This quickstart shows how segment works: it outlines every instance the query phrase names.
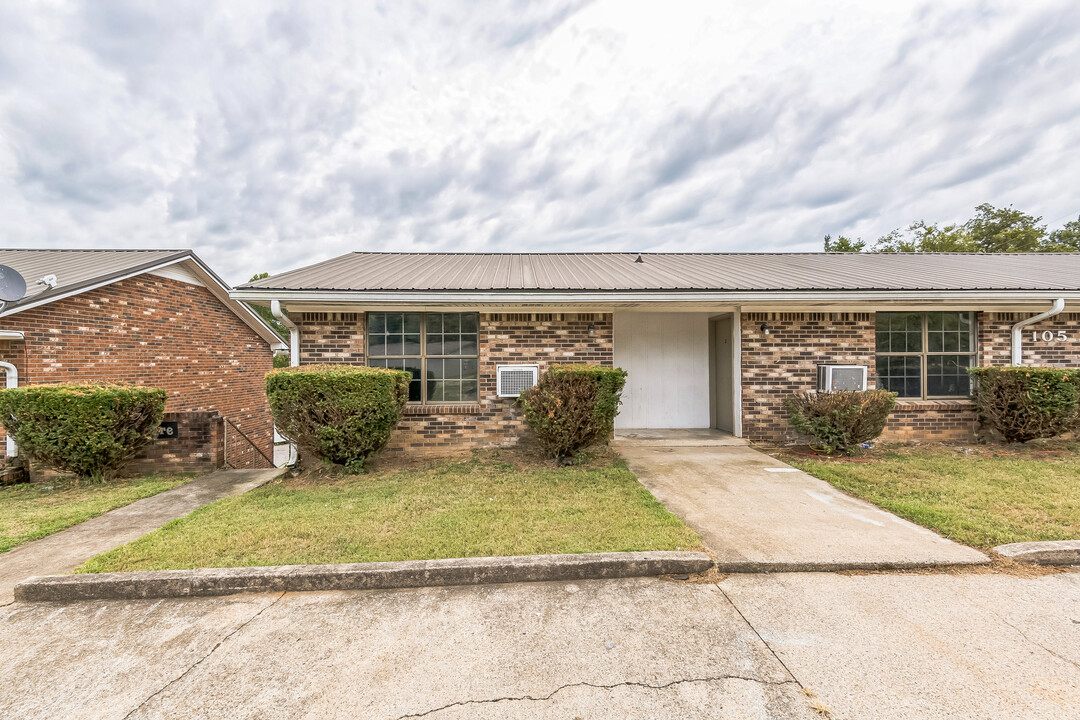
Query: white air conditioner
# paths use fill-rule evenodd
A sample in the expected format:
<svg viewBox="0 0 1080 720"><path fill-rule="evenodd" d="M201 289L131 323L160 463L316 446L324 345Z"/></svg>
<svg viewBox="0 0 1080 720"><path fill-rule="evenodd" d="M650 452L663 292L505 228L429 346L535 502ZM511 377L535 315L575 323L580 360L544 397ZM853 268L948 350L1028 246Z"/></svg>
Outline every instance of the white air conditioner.
<svg viewBox="0 0 1080 720"><path fill-rule="evenodd" d="M538 374L538 365L497 365L497 397L517 397L526 390L537 384Z"/></svg>
<svg viewBox="0 0 1080 720"><path fill-rule="evenodd" d="M860 365L818 365L818 392L830 392L848 390L866 390L868 367Z"/></svg>

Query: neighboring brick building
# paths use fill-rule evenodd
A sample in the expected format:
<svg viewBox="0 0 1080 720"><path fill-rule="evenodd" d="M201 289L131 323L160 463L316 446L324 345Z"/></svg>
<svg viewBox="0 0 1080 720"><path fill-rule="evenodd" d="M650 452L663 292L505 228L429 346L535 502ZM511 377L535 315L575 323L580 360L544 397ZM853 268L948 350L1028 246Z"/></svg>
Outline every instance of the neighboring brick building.
<svg viewBox="0 0 1080 720"><path fill-rule="evenodd" d="M966 367L1011 362L1013 325L1064 300L1064 311L1023 330L1023 362L1080 368L1080 255L844 254L422 254L356 253L249 284L232 292L232 297L258 303L280 302L295 323L295 362L369 364L404 368L414 372L413 395L390 447L397 450L511 444L523 434L515 399L497 393L498 365L537 365L541 373L551 362L589 362L622 367L630 374L616 428L717 428L769 444L797 441L784 415L783 400L795 393L817 390L820 365L845 365L866 368L867 387L887 387L901 395L883 439L972 441L976 426Z"/></svg>
<svg viewBox="0 0 1080 720"><path fill-rule="evenodd" d="M284 346L275 333L244 305L228 298L228 287L190 251L58 251L0 250L0 263L17 269L28 281L28 293L22 301L8 304L0 316L0 359L16 366L20 385L103 381L160 387L168 390L164 433L175 428L178 434L158 440L131 464L137 468L207 469L224 465L249 467L268 465L263 455L273 458L273 428L265 394L264 376L272 368L274 348ZM35 282L46 275L56 275L55 288Z"/></svg>

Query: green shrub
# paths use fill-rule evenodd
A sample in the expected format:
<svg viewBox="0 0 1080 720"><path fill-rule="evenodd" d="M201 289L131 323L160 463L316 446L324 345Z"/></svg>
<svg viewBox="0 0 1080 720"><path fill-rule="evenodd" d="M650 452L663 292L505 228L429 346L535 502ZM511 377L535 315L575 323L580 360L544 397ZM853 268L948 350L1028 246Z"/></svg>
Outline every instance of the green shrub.
<svg viewBox="0 0 1080 720"><path fill-rule="evenodd" d="M374 367L339 365L307 365L273 370L266 377L267 395L274 420L281 434L317 457L345 467L349 472L361 472L366 459L385 447L407 401L411 373Z"/></svg>
<svg viewBox="0 0 1080 720"><path fill-rule="evenodd" d="M0 390L0 417L6 429L15 439L20 449L34 460L63 471L71 472L84 479L101 480L110 476L143 447L155 438L163 416L167 393L161 389L122 385L95 384L39 385Z"/></svg>
<svg viewBox="0 0 1080 720"><path fill-rule="evenodd" d="M289 355L282 354L278 355L273 355L273 368L280 368L289 367L290 359Z"/></svg>
<svg viewBox="0 0 1080 720"><path fill-rule="evenodd" d="M546 451L559 458L572 455L581 449L599 441L606 441L612 434L626 375L622 369L588 365L556 365L551 366L535 386L521 394L518 401L524 412L526 421Z"/></svg>
<svg viewBox="0 0 1080 720"><path fill-rule="evenodd" d="M850 453L861 445L879 437L895 404L896 394L883 390L866 390L862 391L840 391L825 393L803 393L784 400L784 406L788 414L790 423L799 434L812 437L816 441L811 446L826 453Z"/></svg>
<svg viewBox="0 0 1080 720"><path fill-rule="evenodd" d="M1077 429L1080 424L1080 370L1019 366L970 368L969 372L975 381L973 396L976 403L980 424L997 432L1008 442L1025 442L1032 439L1052 437Z"/></svg>

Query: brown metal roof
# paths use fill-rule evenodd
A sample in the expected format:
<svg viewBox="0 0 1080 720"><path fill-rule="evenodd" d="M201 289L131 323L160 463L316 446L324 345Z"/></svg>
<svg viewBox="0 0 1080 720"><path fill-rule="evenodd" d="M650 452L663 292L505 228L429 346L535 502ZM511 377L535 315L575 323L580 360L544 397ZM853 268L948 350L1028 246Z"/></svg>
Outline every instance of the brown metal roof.
<svg viewBox="0 0 1080 720"><path fill-rule="evenodd" d="M8 310L27 303L43 300L47 297L65 295L86 287L107 283L114 279L179 258L191 256L191 252L186 250L58 250L0 249L0 264L11 267L20 273L26 281L27 293L21 301L8 303ZM46 285L38 284L38 280L50 274L56 276L58 283L55 289L49 289Z"/></svg>
<svg viewBox="0 0 1080 720"><path fill-rule="evenodd" d="M20 273L26 282L27 292L21 300L7 303L0 314L5 315L111 283L125 277L135 276L161 266L182 262L190 268L197 270L201 279L212 281L208 289L273 347L283 342L276 332L244 304L228 297L229 286L207 266L190 250L114 250L110 249L66 250L0 249L0 264L11 267ZM56 287L52 288L37 282L47 275L55 275L57 279Z"/></svg>
<svg viewBox="0 0 1080 720"><path fill-rule="evenodd" d="M532 254L382 253L356 252L246 284L241 288L328 291L642 291L963 290L1080 290L1080 253L982 254L942 253L780 253L774 254L642 253L642 263L635 262L638 253L536 253Z"/></svg>

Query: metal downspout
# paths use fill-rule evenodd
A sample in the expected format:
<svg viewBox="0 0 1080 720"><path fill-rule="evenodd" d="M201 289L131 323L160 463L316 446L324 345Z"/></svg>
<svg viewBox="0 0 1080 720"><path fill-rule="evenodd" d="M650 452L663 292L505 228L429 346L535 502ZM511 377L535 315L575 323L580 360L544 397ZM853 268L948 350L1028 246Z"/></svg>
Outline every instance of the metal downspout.
<svg viewBox="0 0 1080 720"><path fill-rule="evenodd" d="M10 389L18 387L18 371L15 365L7 362L0 361L0 368L6 371L6 388ZM17 446L11 434L6 432L6 458L13 458L17 456L18 452Z"/></svg>
<svg viewBox="0 0 1080 720"><path fill-rule="evenodd" d="M276 300L271 300L271 309L272 315L284 325L290 331L290 366L294 367L299 366L299 347L300 333L296 326L281 309L280 301Z"/></svg>
<svg viewBox="0 0 1080 720"><path fill-rule="evenodd" d="M1023 364L1022 357L1022 332L1024 328L1048 318L1055 316L1063 311L1065 304L1065 298L1059 298L1054 301L1050 310L1020 321L1012 326L1011 357L1012 365L1019 366Z"/></svg>

